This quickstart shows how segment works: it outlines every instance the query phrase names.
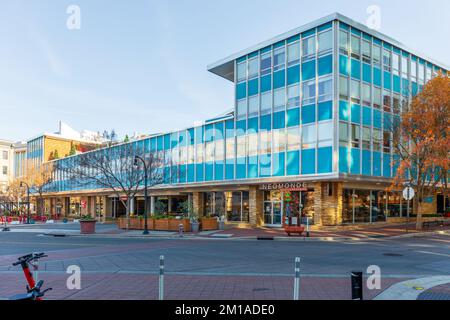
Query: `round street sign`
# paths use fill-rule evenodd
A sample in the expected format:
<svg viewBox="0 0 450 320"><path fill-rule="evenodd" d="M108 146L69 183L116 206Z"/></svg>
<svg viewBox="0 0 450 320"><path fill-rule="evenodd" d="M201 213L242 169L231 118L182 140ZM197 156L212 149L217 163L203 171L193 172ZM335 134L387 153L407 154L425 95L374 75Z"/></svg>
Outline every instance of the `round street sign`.
<svg viewBox="0 0 450 320"><path fill-rule="evenodd" d="M406 187L403 191L403 198L408 201L413 199L415 195L415 193L414 189L410 187Z"/></svg>

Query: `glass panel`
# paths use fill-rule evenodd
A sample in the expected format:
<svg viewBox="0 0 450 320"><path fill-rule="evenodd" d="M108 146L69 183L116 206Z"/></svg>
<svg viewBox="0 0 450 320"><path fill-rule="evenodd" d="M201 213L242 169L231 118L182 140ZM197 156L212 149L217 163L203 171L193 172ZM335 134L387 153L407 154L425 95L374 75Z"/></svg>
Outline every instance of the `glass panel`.
<svg viewBox="0 0 450 320"><path fill-rule="evenodd" d="M343 146L348 146L349 136L349 132L348 134L349 127L348 123L342 122L340 122L339 125L339 130L340 144Z"/></svg>
<svg viewBox="0 0 450 320"><path fill-rule="evenodd" d="M295 108L300 106L300 85L293 85L295 86L288 87L288 92L287 90L288 98L288 109Z"/></svg>
<svg viewBox="0 0 450 320"><path fill-rule="evenodd" d="M319 53L323 54L324 53L331 51L332 47L332 30L328 30L328 31L321 33L318 35L319 49Z"/></svg>
<svg viewBox="0 0 450 320"><path fill-rule="evenodd" d="M315 55L316 49L316 40L315 36L313 36L302 40L302 49L303 49L302 53L303 59L306 59L311 58Z"/></svg>
<svg viewBox="0 0 450 320"><path fill-rule="evenodd" d="M240 136L238 137L237 138L237 158L242 158L246 156L246 137L244 136Z"/></svg>
<svg viewBox="0 0 450 320"><path fill-rule="evenodd" d="M288 46L288 66L290 66L295 65L299 63L300 55L300 42L296 42L289 45Z"/></svg>
<svg viewBox="0 0 450 320"><path fill-rule="evenodd" d="M373 96L374 94L373 100L373 104L374 108L381 109L381 100L382 102L381 93L381 89L376 87L374 87L373 90Z"/></svg>
<svg viewBox="0 0 450 320"><path fill-rule="evenodd" d="M381 222L386 221L386 193L382 191L372 191L372 222Z"/></svg>
<svg viewBox="0 0 450 320"><path fill-rule="evenodd" d="M235 142L234 138L230 138L226 139L226 158L229 159L234 159L235 157Z"/></svg>
<svg viewBox="0 0 450 320"><path fill-rule="evenodd" d="M261 55L261 75L264 75L271 72L272 60L272 52L268 52Z"/></svg>
<svg viewBox="0 0 450 320"><path fill-rule="evenodd" d="M237 66L237 81L239 82L245 80L246 80L246 75L247 61L240 63Z"/></svg>
<svg viewBox="0 0 450 320"><path fill-rule="evenodd" d="M319 86L319 94L318 101L321 102L331 100L333 96L332 95L332 77L328 77L326 78L319 79L318 88Z"/></svg>
<svg viewBox="0 0 450 320"><path fill-rule="evenodd" d="M272 97L271 92L269 92L261 94L261 115L270 114L272 111Z"/></svg>
<svg viewBox="0 0 450 320"><path fill-rule="evenodd" d="M333 130L333 123L331 122L321 122L318 125L319 138L318 136L319 143L319 148L322 147L332 146Z"/></svg>
<svg viewBox="0 0 450 320"><path fill-rule="evenodd" d="M286 148L286 138L285 131L284 129L280 129L278 130L273 130L273 148L274 152L284 152Z"/></svg>
<svg viewBox="0 0 450 320"><path fill-rule="evenodd" d="M351 127L351 133L352 143L352 147L357 148L359 148L360 138L361 137L360 132L360 126L358 125L352 124Z"/></svg>
<svg viewBox="0 0 450 320"><path fill-rule="evenodd" d="M340 95L340 99L344 100L348 100L348 79L344 77L340 77L339 87Z"/></svg>
<svg viewBox="0 0 450 320"><path fill-rule="evenodd" d="M363 62L370 64L371 62L371 46L370 42L363 40L362 47Z"/></svg>
<svg viewBox="0 0 450 320"><path fill-rule="evenodd" d="M370 85L364 84L362 85L363 89L363 105L367 106L371 106L371 89Z"/></svg>
<svg viewBox="0 0 450 320"><path fill-rule="evenodd" d="M256 96L250 97L249 100L249 105L248 116L249 118L258 116L259 110L259 97L257 94Z"/></svg>
<svg viewBox="0 0 450 320"><path fill-rule="evenodd" d="M317 130L315 123L314 125L307 125L303 126L302 131L302 137L303 143L302 148L305 149L314 148L316 143L317 134L316 130Z"/></svg>
<svg viewBox="0 0 450 320"><path fill-rule="evenodd" d="M361 96L360 89L360 82L355 80L351 80L351 100L355 103L360 103Z"/></svg>
<svg viewBox="0 0 450 320"><path fill-rule="evenodd" d="M339 42L340 52L344 54L344 55L348 55L349 47L349 34L346 32L342 30L339 30Z"/></svg>
<svg viewBox="0 0 450 320"><path fill-rule="evenodd" d="M274 71L276 71L284 68L285 64L286 55L285 54L285 48L283 47L275 50L274 51Z"/></svg>
<svg viewBox="0 0 450 320"><path fill-rule="evenodd" d="M239 100L237 103L237 120L241 120L246 118L247 114L247 99L242 99L244 100Z"/></svg>
<svg viewBox="0 0 450 320"><path fill-rule="evenodd" d="M313 104L315 103L316 91L315 93L316 87L316 82L314 81L308 81L310 82L305 82L303 85L303 105Z"/></svg>
<svg viewBox="0 0 450 320"><path fill-rule="evenodd" d="M351 54L352 58L359 59L360 57L360 50L361 52L360 43L360 38L356 36L352 35L351 38Z"/></svg>
<svg viewBox="0 0 450 320"><path fill-rule="evenodd" d="M270 154L271 152L271 132L267 131L261 131L260 134L260 154L264 155L265 154Z"/></svg>
<svg viewBox="0 0 450 320"><path fill-rule="evenodd" d="M378 152L381 151L381 145L382 135L381 130L373 128L373 150Z"/></svg>
<svg viewBox="0 0 450 320"><path fill-rule="evenodd" d="M301 139L300 134L299 127L295 127L293 128L289 128L287 131L287 145L288 151L295 151L300 149L300 145Z"/></svg>
<svg viewBox="0 0 450 320"><path fill-rule="evenodd" d="M401 217L401 199L402 197L400 192L389 192L388 204L387 211L387 216L392 217Z"/></svg>
<svg viewBox="0 0 450 320"><path fill-rule="evenodd" d="M353 223L353 200L352 193L353 195L353 190L348 189L344 189L343 192L343 223Z"/></svg>
<svg viewBox="0 0 450 320"><path fill-rule="evenodd" d="M255 58L248 61L248 78L250 79L258 76L259 68L259 64L257 58Z"/></svg>
<svg viewBox="0 0 450 320"><path fill-rule="evenodd" d="M381 47L377 45L373 45L373 61L375 66L380 67L381 65Z"/></svg>
<svg viewBox="0 0 450 320"><path fill-rule="evenodd" d="M286 99L286 90L287 89L283 88L274 91L274 112L278 111L283 110L285 109Z"/></svg>
<svg viewBox="0 0 450 320"><path fill-rule="evenodd" d="M368 127L363 127L362 135L363 145L363 149L368 150L372 149L371 148L370 142L371 140L371 129Z"/></svg>
<svg viewBox="0 0 450 320"><path fill-rule="evenodd" d="M355 219L355 223L366 223L370 222L370 191L368 190L355 190L354 199Z"/></svg>

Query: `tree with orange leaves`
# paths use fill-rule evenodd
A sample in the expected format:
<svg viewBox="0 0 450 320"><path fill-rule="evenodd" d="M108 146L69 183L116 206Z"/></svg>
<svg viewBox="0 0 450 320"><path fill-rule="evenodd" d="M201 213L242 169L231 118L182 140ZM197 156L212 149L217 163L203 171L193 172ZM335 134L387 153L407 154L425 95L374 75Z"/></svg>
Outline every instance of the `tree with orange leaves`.
<svg viewBox="0 0 450 320"><path fill-rule="evenodd" d="M413 98L411 105L404 108L401 119L398 124L394 126L394 149L399 159L393 164L398 167L393 186L403 186L408 183L415 189L416 195L413 208L417 208L417 229L422 229L422 217L424 201L428 196L434 196L440 189L444 194L444 200L448 193L448 173L450 169L450 76L439 74L425 85L422 92Z"/></svg>

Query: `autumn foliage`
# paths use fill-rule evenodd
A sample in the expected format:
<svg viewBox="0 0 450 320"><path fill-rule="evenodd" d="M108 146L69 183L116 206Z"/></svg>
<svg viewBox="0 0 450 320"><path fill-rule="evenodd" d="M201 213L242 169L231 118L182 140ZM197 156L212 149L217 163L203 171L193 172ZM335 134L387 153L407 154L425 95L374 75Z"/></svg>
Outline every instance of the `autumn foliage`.
<svg viewBox="0 0 450 320"><path fill-rule="evenodd" d="M398 186L408 182L413 186L416 192L416 207L420 208L427 196L433 195L440 189L447 195L448 173L450 169L450 77L439 74L425 85L422 92L414 97L409 107L405 105L400 123L394 130L394 147L399 159L394 165L399 167L393 184ZM418 228L421 228L421 212L418 212Z"/></svg>

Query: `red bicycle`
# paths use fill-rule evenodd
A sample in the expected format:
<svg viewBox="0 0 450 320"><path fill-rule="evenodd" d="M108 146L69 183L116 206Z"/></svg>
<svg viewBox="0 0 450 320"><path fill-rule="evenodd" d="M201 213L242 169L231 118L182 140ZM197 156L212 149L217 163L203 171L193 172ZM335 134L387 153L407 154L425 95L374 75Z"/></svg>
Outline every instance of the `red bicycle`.
<svg viewBox="0 0 450 320"><path fill-rule="evenodd" d="M26 285L27 293L23 294L16 295L10 298L10 300L43 300L41 299L45 294L47 292L53 289L51 288L46 289L42 291L41 290L44 282L45 281L41 280L36 283L33 274L30 270L30 264L37 261L42 258L47 257L44 253L35 253L20 257L17 262L13 263L13 266L21 265L24 274L27 282L27 287Z"/></svg>

